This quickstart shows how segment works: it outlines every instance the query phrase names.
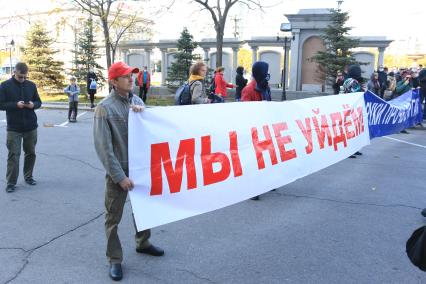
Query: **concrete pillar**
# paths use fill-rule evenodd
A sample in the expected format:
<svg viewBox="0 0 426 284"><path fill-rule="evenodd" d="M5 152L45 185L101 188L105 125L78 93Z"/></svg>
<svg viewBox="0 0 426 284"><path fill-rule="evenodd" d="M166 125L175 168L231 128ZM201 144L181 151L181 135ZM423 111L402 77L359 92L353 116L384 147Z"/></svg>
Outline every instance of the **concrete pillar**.
<svg viewBox="0 0 426 284"><path fill-rule="evenodd" d="M166 52L167 54L167 49L160 49L161 51L161 75L162 73L161 85L163 86L165 85L165 81L167 77L168 70L167 69L167 59Z"/></svg>
<svg viewBox="0 0 426 284"><path fill-rule="evenodd" d="M257 55L258 50L258 46L254 46L250 47L252 48L252 64L256 62L257 60L258 62L258 53Z"/></svg>
<svg viewBox="0 0 426 284"><path fill-rule="evenodd" d="M128 56L129 50L127 49L122 49L121 52L122 57L121 57L122 59L121 60L127 64L128 64Z"/></svg>
<svg viewBox="0 0 426 284"><path fill-rule="evenodd" d="M300 29L294 29L292 32L294 36L294 39L291 44L291 60L289 80L289 86L288 90L292 91L296 91L298 86L299 78L298 79L299 69L299 65L300 33Z"/></svg>
<svg viewBox="0 0 426 284"><path fill-rule="evenodd" d="M235 83L236 81L235 82L236 74L236 70L238 66L238 52L239 48L237 46L236 48L232 48L233 54L233 63L232 78L232 82Z"/></svg>
<svg viewBox="0 0 426 284"><path fill-rule="evenodd" d="M377 67L382 66L383 66L384 62L384 54L385 48L383 47L379 47L378 49L379 53L378 58Z"/></svg>
<svg viewBox="0 0 426 284"><path fill-rule="evenodd" d="M146 65L149 72L151 72L150 58L151 52L152 50L148 48L145 48L145 58L146 60L145 65Z"/></svg>
<svg viewBox="0 0 426 284"><path fill-rule="evenodd" d="M210 48L203 48L204 54L204 60L207 65L208 65L209 60L210 60L209 56Z"/></svg>

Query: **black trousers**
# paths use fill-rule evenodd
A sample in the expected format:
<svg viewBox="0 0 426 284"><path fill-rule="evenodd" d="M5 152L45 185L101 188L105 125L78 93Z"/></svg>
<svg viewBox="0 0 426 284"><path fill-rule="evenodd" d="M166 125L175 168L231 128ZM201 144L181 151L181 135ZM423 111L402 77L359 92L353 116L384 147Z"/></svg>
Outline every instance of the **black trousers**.
<svg viewBox="0 0 426 284"><path fill-rule="evenodd" d="M139 97L143 100L144 104L146 102L147 94L148 91L147 84L142 84L144 85L140 86L139 93Z"/></svg>
<svg viewBox="0 0 426 284"><path fill-rule="evenodd" d="M94 105L94 102L96 91L95 89L91 90L88 90L88 92L90 99L91 105Z"/></svg>
<svg viewBox="0 0 426 284"><path fill-rule="evenodd" d="M78 106L78 101L74 101L76 102L69 102L69 109L68 116L68 120L72 119L75 120L77 116Z"/></svg>

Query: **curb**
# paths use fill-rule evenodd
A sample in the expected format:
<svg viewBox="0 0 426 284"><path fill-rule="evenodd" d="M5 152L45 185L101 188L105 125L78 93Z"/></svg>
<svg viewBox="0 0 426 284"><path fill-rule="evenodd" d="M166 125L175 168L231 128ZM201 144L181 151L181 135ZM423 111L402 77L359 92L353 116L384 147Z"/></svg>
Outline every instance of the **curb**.
<svg viewBox="0 0 426 284"><path fill-rule="evenodd" d="M69 108L69 107L68 103L62 103L55 102L51 103L43 103L41 107L41 108L46 109L53 109L64 110L68 110ZM79 110L90 111L94 111L95 108L90 108L90 105L86 104L79 104L78 107Z"/></svg>

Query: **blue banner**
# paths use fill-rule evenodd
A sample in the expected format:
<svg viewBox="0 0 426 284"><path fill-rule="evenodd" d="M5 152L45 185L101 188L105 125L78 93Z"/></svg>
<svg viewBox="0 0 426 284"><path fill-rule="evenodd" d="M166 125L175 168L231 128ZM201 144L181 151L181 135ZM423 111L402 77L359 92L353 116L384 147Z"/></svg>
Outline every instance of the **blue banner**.
<svg viewBox="0 0 426 284"><path fill-rule="evenodd" d="M385 101L370 91L365 92L364 96L368 118L368 122L370 135L370 139L397 133L404 129L414 126L422 122L423 116L419 93L419 89L411 90L396 98L389 101Z"/></svg>

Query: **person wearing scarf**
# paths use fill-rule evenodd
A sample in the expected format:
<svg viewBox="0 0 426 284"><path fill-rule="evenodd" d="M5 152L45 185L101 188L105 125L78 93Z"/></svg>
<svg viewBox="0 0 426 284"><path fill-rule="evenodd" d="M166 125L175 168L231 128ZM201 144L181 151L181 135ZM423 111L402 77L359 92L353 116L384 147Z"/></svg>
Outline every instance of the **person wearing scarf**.
<svg viewBox="0 0 426 284"><path fill-rule="evenodd" d="M374 72L371 76L370 79L367 84L367 89L375 94L375 95L380 96L380 93L381 87L380 83L378 79L378 73Z"/></svg>
<svg viewBox="0 0 426 284"><path fill-rule="evenodd" d="M205 63L201 62L197 62L191 66L190 71L190 76L188 80L190 87L191 96L192 100L192 104L202 104L211 102L207 99L207 94L205 86L205 78L207 71L207 67Z"/></svg>

